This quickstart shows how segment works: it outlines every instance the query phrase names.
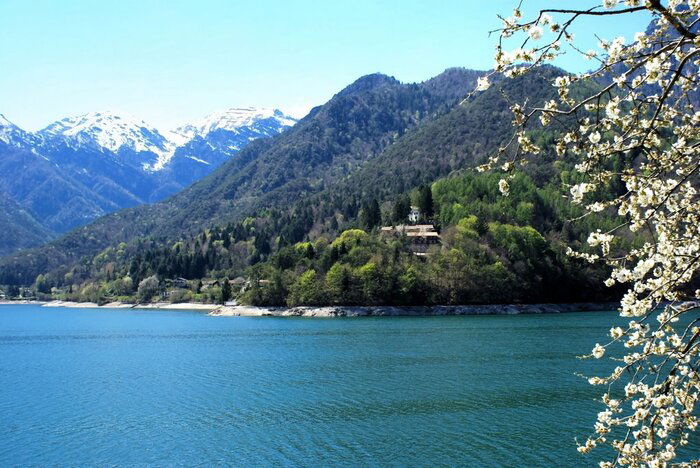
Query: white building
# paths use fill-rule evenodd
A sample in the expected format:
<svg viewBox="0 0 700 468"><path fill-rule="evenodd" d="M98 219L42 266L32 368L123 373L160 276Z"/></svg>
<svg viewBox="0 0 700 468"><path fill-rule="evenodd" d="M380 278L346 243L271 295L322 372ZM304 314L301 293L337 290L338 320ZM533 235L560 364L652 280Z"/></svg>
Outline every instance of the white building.
<svg viewBox="0 0 700 468"><path fill-rule="evenodd" d="M417 206L411 206L410 213L409 211L408 217L409 221L413 223L417 223L419 221L420 217L420 212Z"/></svg>
<svg viewBox="0 0 700 468"><path fill-rule="evenodd" d="M419 224L417 225L403 225L382 227L380 233L383 235L405 235L409 242L409 248L414 254L420 257L426 257L431 246L437 245L441 245L441 237L432 224Z"/></svg>

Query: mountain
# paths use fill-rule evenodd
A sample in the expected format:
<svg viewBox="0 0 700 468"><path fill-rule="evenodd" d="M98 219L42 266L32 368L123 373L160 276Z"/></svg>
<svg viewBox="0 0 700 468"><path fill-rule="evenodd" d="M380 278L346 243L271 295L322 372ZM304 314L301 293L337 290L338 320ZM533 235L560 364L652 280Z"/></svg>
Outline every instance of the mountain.
<svg viewBox="0 0 700 468"><path fill-rule="evenodd" d="M0 225L2 228L0 231L0 255L5 255L20 249L34 246L46 241L52 237L52 233L47 230L40 224L25 210L18 204L7 194L0 191Z"/></svg>
<svg viewBox="0 0 700 468"><path fill-rule="evenodd" d="M59 234L119 209L162 200L208 174L253 140L278 135L297 121L278 110L247 108L220 112L175 131L161 131L141 120L128 115L112 112L96 112L60 119L36 133L26 132L0 114L0 189L42 225L47 233Z"/></svg>
<svg viewBox="0 0 700 468"><path fill-rule="evenodd" d="M486 157L492 155L512 134L510 106L512 102L521 102L528 98L530 103L541 103L555 97L555 91L551 85L552 80L564 73L560 68L545 66L530 74L511 80L497 80L492 91L475 94L465 105L455 106L446 113L410 132L390 146L377 157L372 159L355 172L309 201L313 204L324 203L323 199L365 200L375 198L382 200L445 176L453 172L483 163ZM538 183L543 183L553 175L549 163L538 160L529 164L528 173ZM437 82L430 80L425 84L437 87ZM447 70L445 78L449 81L452 70Z"/></svg>
<svg viewBox="0 0 700 468"><path fill-rule="evenodd" d="M37 138L33 135L23 130L9 120L2 114L0 114L0 143L16 147L30 147L37 142Z"/></svg>
<svg viewBox="0 0 700 468"><path fill-rule="evenodd" d="M48 231L54 233L64 232L120 207L116 203L102 196L81 183L46 157L35 151L0 143L0 191L3 197L8 197L24 209Z"/></svg>
<svg viewBox="0 0 700 468"><path fill-rule="evenodd" d="M170 163L171 175L177 183L186 186L206 175L255 139L273 136L282 132L295 124L297 120L276 109L258 108L232 108L227 110L213 113L199 121L178 128L172 132L180 137L186 142L176 149Z"/></svg>
<svg viewBox="0 0 700 468"><path fill-rule="evenodd" d="M45 146L49 151L54 144L65 145L71 148L93 150L100 152L110 152L116 155L129 164L139 166L145 170L153 170L155 166L162 167L174 150L175 144L162 135L158 130L142 121L126 114L119 114L112 112L96 112L74 117L68 117L55 122L38 132L38 136L44 140ZM125 156L134 156L140 154L152 155L152 157L145 156L142 160L131 160Z"/></svg>
<svg viewBox="0 0 700 468"><path fill-rule="evenodd" d="M166 202L119 212L80 229L42 249L1 261L0 271L15 271L0 277L0 281L31 282L33 274L46 273L42 284L84 291L65 296L71 299L111 300L126 293L122 277L129 276L132 285L154 274L161 278L182 277L189 279L247 276L266 280L264 286L251 288L241 299L247 303L269 305L303 305L336 304L393 305L616 300L621 291L603 287L605 268L568 258L566 248L583 246L591 229L619 225L614 211L573 224L567 221L582 214L562 197L559 181L572 178L573 159L556 157L550 143L555 134L533 125L532 138L546 149L511 180L510 197L499 195L500 173L479 174L469 169L489 156L511 136L509 103L528 97L534 106L553 97L552 80L564 72L550 66L521 77L495 82L492 88L456 105L459 85L442 102L431 92L424 94L427 84L405 85L375 74L355 82L288 132L272 139L258 141L214 173ZM430 255L418 258L404 237L388 238L377 233L377 227L402 220L396 213L397 200L404 200L406 209L415 202L426 213L424 195L427 189L441 231L442 245L430 246ZM415 122L397 117L431 102L437 107ZM198 300L221 301L223 292L214 287L194 297ZM265 186L268 175L279 175L277 165L291 174L277 186ZM393 122L407 124L403 132L383 144ZM433 90L450 88L440 76L430 82ZM61 255L67 267L39 263ZM359 159L345 173L350 157ZM305 172L293 173L302 160ZM321 125L323 137L311 138ZM346 135L348 120L356 126ZM180 291L186 299L193 296L190 291ZM297 162L299 146L305 150Z"/></svg>
<svg viewBox="0 0 700 468"><path fill-rule="evenodd" d="M38 272L69 270L80 258L92 256L109 246L149 238L172 239L198 232L205 227L237 220L258 210L274 208L286 209L298 201L324 190L329 190L417 128L449 112L476 85L476 79L484 73L465 70L452 70L425 83L405 84L385 75L377 74L362 77L337 94L327 103L316 108L290 129L274 137L254 141L210 175L163 202L134 208L101 218L90 225L80 228L41 248L5 259L0 264L0 273L5 273L0 282L31 282Z"/></svg>
<svg viewBox="0 0 700 468"><path fill-rule="evenodd" d="M214 131L223 130L247 137L253 137L268 136L274 133L279 133L286 128L294 125L297 121L276 109L247 107L249 108L233 108L211 114L199 121L178 128L174 131L188 139L199 137L203 138Z"/></svg>

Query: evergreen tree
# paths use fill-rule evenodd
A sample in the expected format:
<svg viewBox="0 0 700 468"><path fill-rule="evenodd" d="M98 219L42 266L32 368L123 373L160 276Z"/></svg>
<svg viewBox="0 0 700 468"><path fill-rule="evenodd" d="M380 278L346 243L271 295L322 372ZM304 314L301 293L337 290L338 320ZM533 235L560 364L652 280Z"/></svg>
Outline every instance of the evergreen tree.
<svg viewBox="0 0 700 468"><path fill-rule="evenodd" d="M381 224L381 213L378 202L375 198L372 201L364 205L360 213L360 221L363 227L368 231L370 231L377 226Z"/></svg>
<svg viewBox="0 0 700 468"><path fill-rule="evenodd" d="M225 303L230 300L231 296L231 288L228 277L227 277L223 279L223 280L221 288L221 297L222 303Z"/></svg>
<svg viewBox="0 0 700 468"><path fill-rule="evenodd" d="M265 232L260 232L256 234L254 244L257 251L262 256L266 255L270 253L270 247L268 239Z"/></svg>
<svg viewBox="0 0 700 468"><path fill-rule="evenodd" d="M382 223L380 207L378 202L376 198L371 201L369 206L370 210L370 214L372 223L372 228L376 227Z"/></svg>
<svg viewBox="0 0 700 468"><path fill-rule="evenodd" d="M420 212L424 219L432 219L434 212L434 206L433 201L432 190L430 186L424 185L419 188L418 205Z"/></svg>
<svg viewBox="0 0 700 468"><path fill-rule="evenodd" d="M397 200L394 205L393 214L393 222L397 224L405 223L410 212L410 200L406 194Z"/></svg>

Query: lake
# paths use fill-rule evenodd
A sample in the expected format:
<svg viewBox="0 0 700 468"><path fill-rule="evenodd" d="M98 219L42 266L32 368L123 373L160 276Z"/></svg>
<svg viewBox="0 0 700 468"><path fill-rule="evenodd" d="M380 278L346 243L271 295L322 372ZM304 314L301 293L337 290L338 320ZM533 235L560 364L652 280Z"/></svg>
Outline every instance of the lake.
<svg viewBox="0 0 700 468"><path fill-rule="evenodd" d="M614 312L594 312L547 315L328 319L294 318L210 317L201 312L153 310L57 309L26 305L0 305L0 465L379 465L463 465L504 466L593 465L595 460L577 454L574 438L584 439L602 406L594 400L601 393L574 373L590 374L605 363L578 360L620 319Z"/></svg>

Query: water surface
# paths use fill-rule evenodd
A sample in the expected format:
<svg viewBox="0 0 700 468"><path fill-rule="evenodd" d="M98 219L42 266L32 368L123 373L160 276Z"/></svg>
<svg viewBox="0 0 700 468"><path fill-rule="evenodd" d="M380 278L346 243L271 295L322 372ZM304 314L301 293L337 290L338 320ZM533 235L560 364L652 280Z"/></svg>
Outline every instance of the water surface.
<svg viewBox="0 0 700 468"><path fill-rule="evenodd" d="M593 465L593 461L577 454L573 437L586 435L600 406L594 399L600 394L574 373L589 373L602 363L577 360L621 318L607 311L556 315L346 319L209 317L200 312L151 310L61 309L32 306L0 306L0 465L210 465L214 464L261 465L463 465L502 466Z"/></svg>

